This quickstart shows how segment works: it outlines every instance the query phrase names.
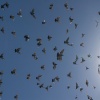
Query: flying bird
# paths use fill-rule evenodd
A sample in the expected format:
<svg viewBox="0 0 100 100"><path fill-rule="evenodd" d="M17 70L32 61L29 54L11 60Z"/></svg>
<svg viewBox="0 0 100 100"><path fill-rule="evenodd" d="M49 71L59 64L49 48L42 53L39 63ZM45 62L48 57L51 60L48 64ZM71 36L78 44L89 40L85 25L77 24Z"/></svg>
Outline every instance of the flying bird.
<svg viewBox="0 0 100 100"><path fill-rule="evenodd" d="M11 72L11 74L16 74L16 69L14 68Z"/></svg>
<svg viewBox="0 0 100 100"><path fill-rule="evenodd" d="M54 9L53 8L53 3L51 3L49 7L50 10Z"/></svg>
<svg viewBox="0 0 100 100"><path fill-rule="evenodd" d="M20 53L21 48L17 48L15 49L15 53L21 54Z"/></svg>
<svg viewBox="0 0 100 100"><path fill-rule="evenodd" d="M32 17L36 19L34 7L30 12L31 16L34 16Z"/></svg>
<svg viewBox="0 0 100 100"><path fill-rule="evenodd" d="M25 35L25 37L24 35L25 41L29 41L30 39L29 35Z"/></svg>
<svg viewBox="0 0 100 100"><path fill-rule="evenodd" d="M0 54L0 59L4 59L4 54L2 54L4 53Z"/></svg>
<svg viewBox="0 0 100 100"><path fill-rule="evenodd" d="M21 8L17 14L19 17L22 17L22 11Z"/></svg>
<svg viewBox="0 0 100 100"><path fill-rule="evenodd" d="M60 60L61 62L63 54L64 53L64 49L61 50L61 51L57 53L57 60Z"/></svg>

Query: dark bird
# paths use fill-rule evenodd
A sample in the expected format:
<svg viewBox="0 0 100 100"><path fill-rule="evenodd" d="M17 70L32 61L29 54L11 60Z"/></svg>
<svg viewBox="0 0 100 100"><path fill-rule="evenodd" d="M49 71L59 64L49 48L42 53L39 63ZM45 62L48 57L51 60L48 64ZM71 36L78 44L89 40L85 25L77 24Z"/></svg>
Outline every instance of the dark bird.
<svg viewBox="0 0 100 100"><path fill-rule="evenodd" d="M86 35L82 33L82 38Z"/></svg>
<svg viewBox="0 0 100 100"><path fill-rule="evenodd" d="M36 61L38 58L35 52L32 54L32 58L33 56Z"/></svg>
<svg viewBox="0 0 100 100"><path fill-rule="evenodd" d="M79 25L75 23L74 25L76 30L77 27Z"/></svg>
<svg viewBox="0 0 100 100"><path fill-rule="evenodd" d="M40 46L42 45L42 39L40 38L35 39L37 40L37 45Z"/></svg>
<svg viewBox="0 0 100 100"><path fill-rule="evenodd" d="M52 62L53 66L54 71L55 70L57 65L55 62Z"/></svg>
<svg viewBox="0 0 100 100"><path fill-rule="evenodd" d="M25 35L25 37L24 35L25 41L29 41L30 38L29 35Z"/></svg>
<svg viewBox="0 0 100 100"><path fill-rule="evenodd" d="M83 90L83 88L80 88L81 93Z"/></svg>
<svg viewBox="0 0 100 100"><path fill-rule="evenodd" d="M30 13L33 17L34 18L36 19L34 7L30 12Z"/></svg>
<svg viewBox="0 0 100 100"><path fill-rule="evenodd" d="M53 8L53 4L54 3L50 4L49 9L52 10Z"/></svg>
<svg viewBox="0 0 100 100"><path fill-rule="evenodd" d="M49 34L47 38L48 38L48 40L49 42L52 38Z"/></svg>
<svg viewBox="0 0 100 100"><path fill-rule="evenodd" d="M31 74L27 74L26 80L27 78L29 80L31 76Z"/></svg>
<svg viewBox="0 0 100 100"><path fill-rule="evenodd" d="M76 83L76 89L80 88L79 87L78 83Z"/></svg>
<svg viewBox="0 0 100 100"><path fill-rule="evenodd" d="M2 54L4 53L0 54L0 59L4 59L4 54Z"/></svg>
<svg viewBox="0 0 100 100"><path fill-rule="evenodd" d="M2 97L3 93L4 92L0 91L0 97Z"/></svg>
<svg viewBox="0 0 100 100"><path fill-rule="evenodd" d="M67 86L67 89L70 89L70 86Z"/></svg>
<svg viewBox="0 0 100 100"><path fill-rule="evenodd" d="M9 8L9 3L7 1L4 5L8 8Z"/></svg>
<svg viewBox="0 0 100 100"><path fill-rule="evenodd" d="M46 21L44 20L43 19L42 24L46 24Z"/></svg>
<svg viewBox="0 0 100 100"><path fill-rule="evenodd" d="M44 48L43 47L42 51L45 55L46 52L46 49Z"/></svg>
<svg viewBox="0 0 100 100"><path fill-rule="evenodd" d="M42 88L44 87L44 84L40 84L39 87Z"/></svg>
<svg viewBox="0 0 100 100"><path fill-rule="evenodd" d="M43 75L39 75L35 78L39 81L40 81L40 79L42 76Z"/></svg>
<svg viewBox="0 0 100 100"><path fill-rule="evenodd" d="M70 25L72 23L74 19L70 17L69 16Z"/></svg>
<svg viewBox="0 0 100 100"><path fill-rule="evenodd" d="M69 7L68 9L68 3L65 3L64 6L68 11Z"/></svg>
<svg viewBox="0 0 100 100"><path fill-rule="evenodd" d="M2 34L3 33L5 32L4 27L1 28L1 29Z"/></svg>
<svg viewBox="0 0 100 100"><path fill-rule="evenodd" d="M0 86L1 86L3 82L1 78L0 81Z"/></svg>
<svg viewBox="0 0 100 100"><path fill-rule="evenodd" d="M0 71L0 76L1 76L5 73L3 71Z"/></svg>
<svg viewBox="0 0 100 100"><path fill-rule="evenodd" d="M12 19L14 21L15 18L14 15L10 15L10 19Z"/></svg>
<svg viewBox="0 0 100 100"><path fill-rule="evenodd" d="M45 65L42 65L40 68L43 70L45 70Z"/></svg>
<svg viewBox="0 0 100 100"><path fill-rule="evenodd" d="M21 48L17 48L15 49L15 53L21 54L20 53Z"/></svg>
<svg viewBox="0 0 100 100"><path fill-rule="evenodd" d="M61 62L63 54L64 53L64 49L61 50L61 51L57 53L57 60L60 60Z"/></svg>
<svg viewBox="0 0 100 100"><path fill-rule="evenodd" d="M73 9L75 8L70 8L71 11L75 10Z"/></svg>
<svg viewBox="0 0 100 100"><path fill-rule="evenodd" d="M79 44L81 45L79 46L84 47L84 43L83 42Z"/></svg>
<svg viewBox="0 0 100 100"><path fill-rule="evenodd" d="M3 15L2 17L1 15L0 18L3 22L4 18Z"/></svg>
<svg viewBox="0 0 100 100"><path fill-rule="evenodd" d="M19 17L22 17L22 11L21 8L17 14Z"/></svg>
<svg viewBox="0 0 100 100"><path fill-rule="evenodd" d="M11 74L16 74L16 69L14 68L11 72Z"/></svg>
<svg viewBox="0 0 100 100"><path fill-rule="evenodd" d="M13 31L10 33L14 36L16 36L16 32L14 31Z"/></svg>
<svg viewBox="0 0 100 100"><path fill-rule="evenodd" d="M70 71L67 75L69 78L72 78L71 73Z"/></svg>
<svg viewBox="0 0 100 100"><path fill-rule="evenodd" d="M60 17L56 17L55 20L55 22L60 22Z"/></svg>
<svg viewBox="0 0 100 100"><path fill-rule="evenodd" d="M86 80L86 86L90 85L89 84L88 80Z"/></svg>
<svg viewBox="0 0 100 100"><path fill-rule="evenodd" d="M82 57L81 56L82 59L80 63L86 62L84 61L86 60Z"/></svg>
<svg viewBox="0 0 100 100"><path fill-rule="evenodd" d="M18 95L15 95L14 98L16 100L18 100Z"/></svg>
<svg viewBox="0 0 100 100"><path fill-rule="evenodd" d="M53 49L55 52L57 49L56 45Z"/></svg>

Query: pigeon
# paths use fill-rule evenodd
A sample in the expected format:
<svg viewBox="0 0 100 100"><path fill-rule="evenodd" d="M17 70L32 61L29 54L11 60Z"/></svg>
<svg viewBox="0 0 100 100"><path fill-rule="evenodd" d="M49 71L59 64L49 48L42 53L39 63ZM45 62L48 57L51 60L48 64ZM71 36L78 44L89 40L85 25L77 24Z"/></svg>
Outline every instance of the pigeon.
<svg viewBox="0 0 100 100"><path fill-rule="evenodd" d="M21 8L17 14L19 17L22 17L22 11Z"/></svg>
<svg viewBox="0 0 100 100"><path fill-rule="evenodd" d="M24 35L25 41L29 41L30 38L29 35L25 35L25 37Z"/></svg>
<svg viewBox="0 0 100 100"><path fill-rule="evenodd" d="M49 7L50 10L54 9L53 8L53 3L51 3Z"/></svg>
<svg viewBox="0 0 100 100"><path fill-rule="evenodd" d="M34 16L32 17L36 19L34 7L30 12L31 16Z"/></svg>
<svg viewBox="0 0 100 100"><path fill-rule="evenodd" d="M15 53L21 54L20 53L21 48L17 48L15 49Z"/></svg>

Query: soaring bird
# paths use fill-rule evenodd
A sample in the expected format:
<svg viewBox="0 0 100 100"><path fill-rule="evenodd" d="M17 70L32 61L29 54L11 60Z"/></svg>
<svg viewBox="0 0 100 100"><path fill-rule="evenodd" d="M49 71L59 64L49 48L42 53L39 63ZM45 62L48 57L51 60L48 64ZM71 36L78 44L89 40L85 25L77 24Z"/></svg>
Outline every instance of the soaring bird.
<svg viewBox="0 0 100 100"><path fill-rule="evenodd" d="M4 54L2 54L4 53L0 54L0 59L4 59Z"/></svg>
<svg viewBox="0 0 100 100"><path fill-rule="evenodd" d="M21 54L20 53L21 48L17 48L15 49L15 53Z"/></svg>
<svg viewBox="0 0 100 100"><path fill-rule="evenodd" d="M34 16L32 17L36 19L34 7L30 12L31 16Z"/></svg>
<svg viewBox="0 0 100 100"><path fill-rule="evenodd" d="M21 8L17 14L19 17L22 17L22 11Z"/></svg>
<svg viewBox="0 0 100 100"><path fill-rule="evenodd" d="M14 68L11 72L11 74L16 74L16 69Z"/></svg>
<svg viewBox="0 0 100 100"><path fill-rule="evenodd" d="M25 37L24 35L25 41L29 41L30 38L29 35L25 35Z"/></svg>
<svg viewBox="0 0 100 100"><path fill-rule="evenodd" d="M57 60L60 60L61 62L63 54L64 53L64 49L61 50L61 51L57 53Z"/></svg>
<svg viewBox="0 0 100 100"><path fill-rule="evenodd" d="M50 10L54 9L53 8L53 3L51 3L49 7Z"/></svg>

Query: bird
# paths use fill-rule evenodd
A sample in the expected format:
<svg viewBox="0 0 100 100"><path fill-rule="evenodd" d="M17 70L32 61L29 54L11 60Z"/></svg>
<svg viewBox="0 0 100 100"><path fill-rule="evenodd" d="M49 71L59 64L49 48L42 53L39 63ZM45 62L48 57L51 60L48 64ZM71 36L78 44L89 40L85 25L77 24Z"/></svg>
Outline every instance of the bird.
<svg viewBox="0 0 100 100"><path fill-rule="evenodd" d="M75 10L73 9L75 8L70 8L71 11Z"/></svg>
<svg viewBox="0 0 100 100"><path fill-rule="evenodd" d="M31 74L27 74L26 79L28 79L29 80L31 76Z"/></svg>
<svg viewBox="0 0 100 100"><path fill-rule="evenodd" d="M0 54L0 59L4 59L4 54L2 54L4 53Z"/></svg>
<svg viewBox="0 0 100 100"><path fill-rule="evenodd" d="M39 79L43 76L42 75L38 75L37 77L36 75L36 79L39 81L41 80Z"/></svg>
<svg viewBox="0 0 100 100"><path fill-rule="evenodd" d="M14 31L12 31L11 34L16 37L16 32Z"/></svg>
<svg viewBox="0 0 100 100"><path fill-rule="evenodd" d="M64 42L64 44L69 44L69 36Z"/></svg>
<svg viewBox="0 0 100 100"><path fill-rule="evenodd" d="M15 68L11 71L12 72L10 73L15 75L16 73L16 69Z"/></svg>
<svg viewBox="0 0 100 100"><path fill-rule="evenodd" d="M54 71L55 70L57 65L55 62L52 62L53 66Z"/></svg>
<svg viewBox="0 0 100 100"><path fill-rule="evenodd" d="M43 70L45 70L45 65L42 65L40 68Z"/></svg>
<svg viewBox="0 0 100 100"><path fill-rule="evenodd" d="M83 89L84 88L80 88L81 93Z"/></svg>
<svg viewBox="0 0 100 100"><path fill-rule="evenodd" d="M19 17L22 17L22 11L21 8L17 14Z"/></svg>
<svg viewBox="0 0 100 100"><path fill-rule="evenodd" d="M98 11L99 16L100 15L100 11Z"/></svg>
<svg viewBox="0 0 100 100"><path fill-rule="evenodd" d="M81 37L82 35L82 38L86 35L82 33Z"/></svg>
<svg viewBox="0 0 100 100"><path fill-rule="evenodd" d="M15 49L15 53L21 54L20 53L21 48L17 48Z"/></svg>
<svg viewBox="0 0 100 100"><path fill-rule="evenodd" d="M89 69L86 65L86 70L88 70Z"/></svg>
<svg viewBox="0 0 100 100"><path fill-rule="evenodd" d="M42 39L40 38L35 39L37 40L37 45L40 46L42 45Z"/></svg>
<svg viewBox="0 0 100 100"><path fill-rule="evenodd" d="M24 35L25 41L29 41L30 39L29 35Z"/></svg>
<svg viewBox="0 0 100 100"><path fill-rule="evenodd" d="M14 15L10 15L10 20L11 18L14 22L15 16Z"/></svg>
<svg viewBox="0 0 100 100"><path fill-rule="evenodd" d="M71 15L69 18L70 24L72 23L74 19L72 17L71 19Z"/></svg>
<svg viewBox="0 0 100 100"><path fill-rule="evenodd" d="M49 42L52 38L49 34L47 38L48 38L48 40Z"/></svg>
<svg viewBox="0 0 100 100"><path fill-rule="evenodd" d="M58 17L56 17L54 21L56 22L60 22L60 16Z"/></svg>
<svg viewBox="0 0 100 100"><path fill-rule="evenodd" d="M77 27L79 25L75 23L74 25L76 30Z"/></svg>
<svg viewBox="0 0 100 100"><path fill-rule="evenodd" d="M79 87L78 83L76 81L76 89L80 88Z"/></svg>
<svg viewBox="0 0 100 100"><path fill-rule="evenodd" d="M30 11L31 17L32 15L35 20L36 18L35 13L35 9L34 8Z"/></svg>
<svg viewBox="0 0 100 100"><path fill-rule="evenodd" d="M69 78L72 78L71 73L70 71L67 75Z"/></svg>
<svg viewBox="0 0 100 100"><path fill-rule="evenodd" d="M59 52L57 52L57 60L61 61L62 60L63 52L64 54L64 49L63 49Z"/></svg>
<svg viewBox="0 0 100 100"><path fill-rule="evenodd" d="M14 98L16 100L18 100L18 95L15 95Z"/></svg>
<svg viewBox="0 0 100 100"><path fill-rule="evenodd" d="M36 61L38 58L36 54L36 53L35 51L32 55L32 58L33 56Z"/></svg>
<svg viewBox="0 0 100 100"><path fill-rule="evenodd" d="M4 21L4 17L2 16L0 16L0 18L3 22Z"/></svg>
<svg viewBox="0 0 100 100"><path fill-rule="evenodd" d="M1 76L5 73L3 71L0 71L0 76Z"/></svg>
<svg viewBox="0 0 100 100"><path fill-rule="evenodd" d="M0 86L1 86L3 82L1 78L0 81Z"/></svg>
<svg viewBox="0 0 100 100"><path fill-rule="evenodd" d="M46 21L44 20L43 19L42 24L46 24Z"/></svg>
<svg viewBox="0 0 100 100"><path fill-rule="evenodd" d="M85 62L85 60L82 56L81 59L82 57L81 63Z"/></svg>
<svg viewBox="0 0 100 100"><path fill-rule="evenodd" d="M2 33L5 33L4 27L2 27L1 30Z"/></svg>
<svg viewBox="0 0 100 100"><path fill-rule="evenodd" d="M1 90L0 93L0 97L2 97L3 92Z"/></svg>
<svg viewBox="0 0 100 100"><path fill-rule="evenodd" d="M67 89L70 89L70 86L67 86Z"/></svg>
<svg viewBox="0 0 100 100"><path fill-rule="evenodd" d="M46 49L44 48L43 47L42 51L45 55L46 52Z"/></svg>
<svg viewBox="0 0 100 100"><path fill-rule="evenodd" d="M57 49L56 45L53 49L55 52Z"/></svg>
<svg viewBox="0 0 100 100"><path fill-rule="evenodd" d="M49 7L50 10L52 10L54 5L53 4L52 2Z"/></svg>
<svg viewBox="0 0 100 100"><path fill-rule="evenodd" d="M40 84L39 87L42 88L44 87L44 84Z"/></svg>
<svg viewBox="0 0 100 100"><path fill-rule="evenodd" d="M90 58L91 58L91 54L86 55Z"/></svg>
<svg viewBox="0 0 100 100"><path fill-rule="evenodd" d="M79 44L81 45L79 46L84 47L84 43L83 42Z"/></svg>
<svg viewBox="0 0 100 100"><path fill-rule="evenodd" d="M64 6L68 11L69 7L68 9L68 3L65 3Z"/></svg>
<svg viewBox="0 0 100 100"><path fill-rule="evenodd" d="M87 81L85 82L87 87L89 84L88 80L85 80Z"/></svg>

